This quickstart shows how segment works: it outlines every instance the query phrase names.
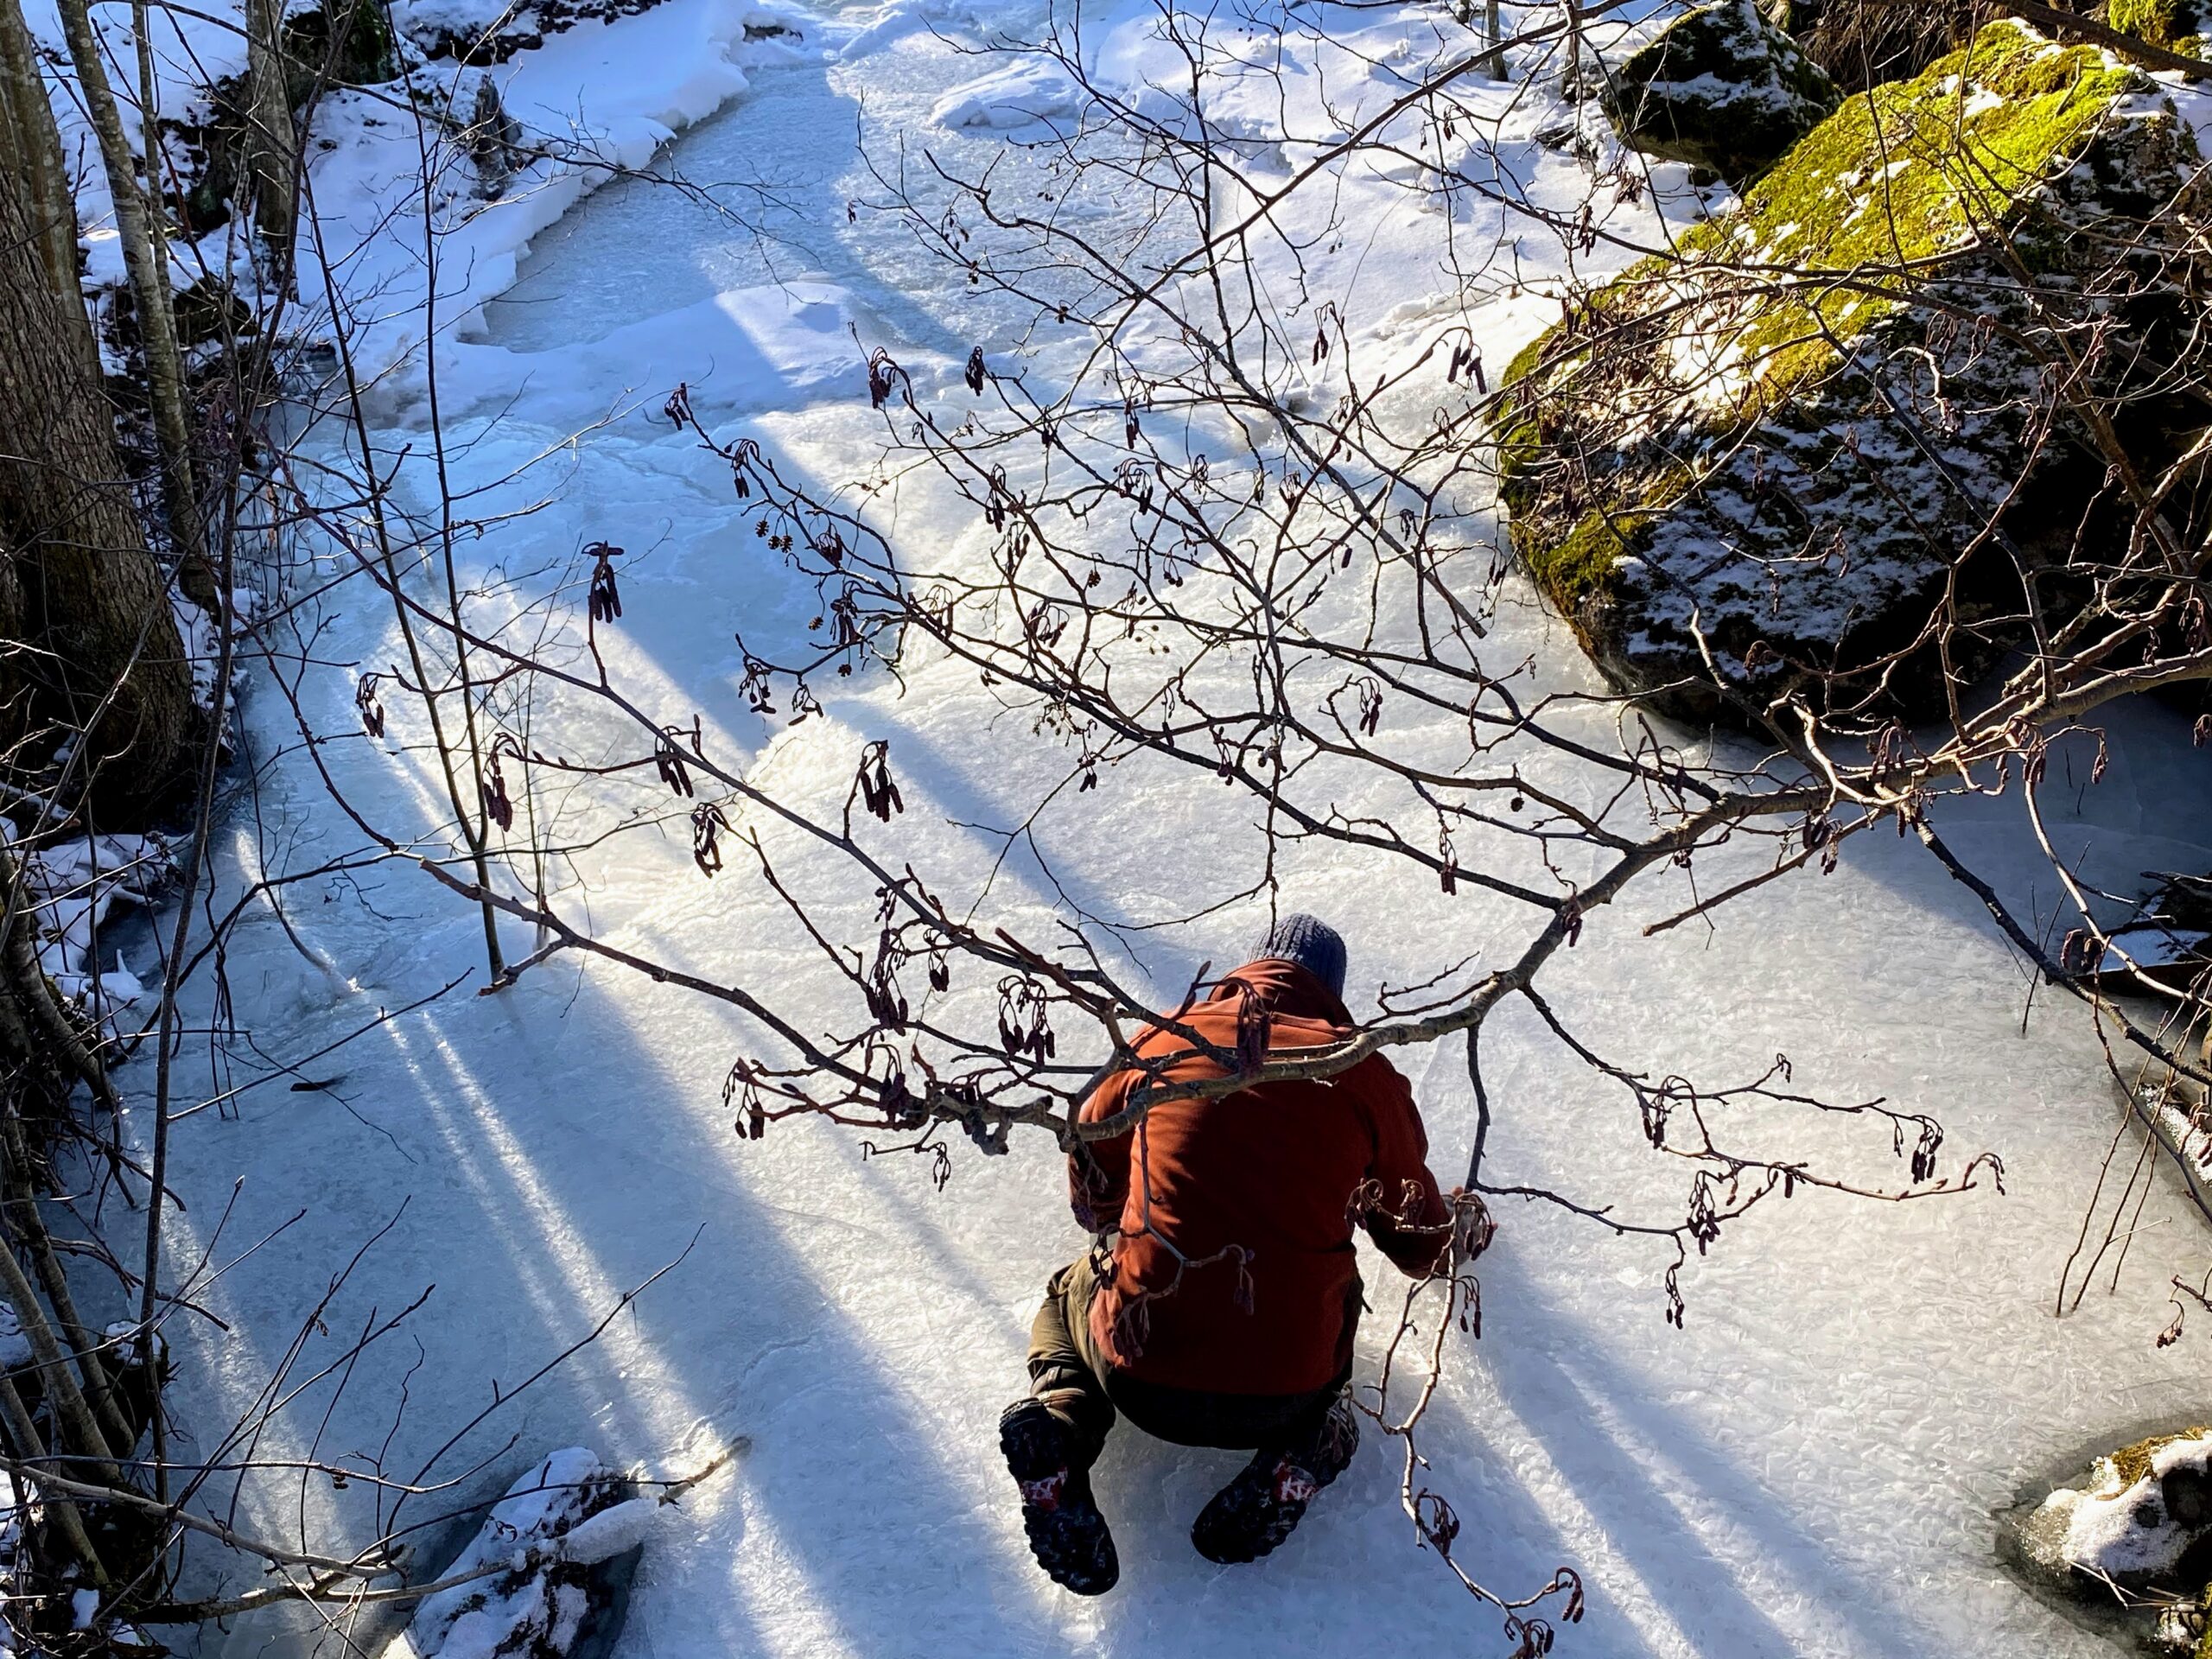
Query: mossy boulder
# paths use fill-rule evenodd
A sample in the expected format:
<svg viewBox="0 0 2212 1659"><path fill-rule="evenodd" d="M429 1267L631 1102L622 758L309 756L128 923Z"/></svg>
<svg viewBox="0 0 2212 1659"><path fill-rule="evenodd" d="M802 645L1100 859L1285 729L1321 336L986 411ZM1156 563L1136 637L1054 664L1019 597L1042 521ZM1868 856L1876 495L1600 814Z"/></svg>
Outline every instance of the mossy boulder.
<svg viewBox="0 0 2212 1659"><path fill-rule="evenodd" d="M2021 596L2012 554L2062 566L2105 472L2063 429L2038 442L2031 431L2050 400L2043 367L2007 327L2028 311L2015 262L2063 291L2111 257L2094 225L2147 219L2186 188L2198 161L2193 137L2151 81L2094 48L2057 46L2016 22L1998 22L1920 76L1851 99L1747 192L1739 207L1685 234L1675 257L1647 260L1579 306L1513 364L1497 421L1502 489L1517 555L1612 683L1684 719L1751 716L1781 695L1923 714L2015 635ZM1926 636L1940 602L1967 626L1936 653ZM2160 324L2138 294L2126 321L2147 342ZM1987 531L1998 514L2008 548Z"/></svg>
<svg viewBox="0 0 2212 1659"><path fill-rule="evenodd" d="M1763 173L1836 108L1842 97L1836 86L1783 28L1770 21L1758 0L1716 0L1684 15L1624 63L1607 89L1606 107L1624 142L1645 154L1684 162L1739 181Z"/></svg>

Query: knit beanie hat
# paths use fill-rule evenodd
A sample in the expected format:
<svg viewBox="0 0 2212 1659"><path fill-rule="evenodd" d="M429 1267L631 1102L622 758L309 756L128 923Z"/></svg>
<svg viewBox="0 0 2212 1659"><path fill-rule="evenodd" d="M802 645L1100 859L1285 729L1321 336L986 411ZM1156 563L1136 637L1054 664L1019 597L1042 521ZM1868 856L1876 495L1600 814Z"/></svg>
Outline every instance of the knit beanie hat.
<svg viewBox="0 0 2212 1659"><path fill-rule="evenodd" d="M1300 912L1282 917L1263 938L1255 959L1287 961L1308 969L1338 998L1343 995L1347 965L1347 951L1344 939L1334 929L1311 914Z"/></svg>

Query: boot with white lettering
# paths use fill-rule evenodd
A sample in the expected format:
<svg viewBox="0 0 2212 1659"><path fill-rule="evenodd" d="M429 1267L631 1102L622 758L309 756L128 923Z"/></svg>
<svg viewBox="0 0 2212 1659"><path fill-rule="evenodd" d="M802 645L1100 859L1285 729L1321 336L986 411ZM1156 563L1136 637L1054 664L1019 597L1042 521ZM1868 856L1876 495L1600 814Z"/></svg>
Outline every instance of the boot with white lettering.
<svg viewBox="0 0 2212 1659"><path fill-rule="evenodd" d="M1192 1542L1202 1556L1220 1564L1248 1563L1269 1554L1288 1538L1318 1492L1333 1482L1350 1464L1359 1443L1357 1421L1348 1397L1338 1397L1311 1444L1289 1449L1262 1449L1249 1465L1209 1502L1192 1525Z"/></svg>
<svg viewBox="0 0 2212 1659"><path fill-rule="evenodd" d="M1069 1452L1073 1436L1067 1424L1041 1401L1028 1396L1010 1405L1001 1415L1000 1432L1002 1453L1020 1490L1023 1525L1035 1559L1052 1579L1077 1595L1103 1595L1118 1582L1118 1559L1109 1529L1092 1496L1087 1469L1075 1466Z"/></svg>

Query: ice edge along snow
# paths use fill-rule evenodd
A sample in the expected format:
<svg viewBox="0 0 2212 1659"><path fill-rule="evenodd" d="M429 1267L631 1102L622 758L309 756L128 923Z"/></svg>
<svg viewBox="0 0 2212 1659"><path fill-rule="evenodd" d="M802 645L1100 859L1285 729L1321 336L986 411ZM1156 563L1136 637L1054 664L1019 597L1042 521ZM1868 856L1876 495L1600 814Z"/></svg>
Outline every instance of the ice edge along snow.
<svg viewBox="0 0 2212 1659"><path fill-rule="evenodd" d="M817 50L814 16L761 0L663 0L649 10L610 21L586 20L490 69L423 60L407 46L404 77L381 87L332 89L321 101L306 155L319 235L300 240L295 328L309 336L332 326L324 301L327 276L352 314L347 325L358 374L395 413L423 396L422 348L430 319L442 337L465 338L480 327L482 304L507 289L531 241L608 179L649 163L673 136L722 108L748 87L747 68L799 60ZM467 110L474 81L489 76L527 142L545 153L515 173L489 201L473 192L465 168L447 168L423 200L422 145L440 146L444 136L405 102L411 87L431 106ZM204 116L206 87L245 67L239 0L220 0L212 9L156 12L156 55L162 94L181 117ZM250 240L232 219L197 238L172 239L172 281L182 289L211 272L251 292L257 280ZM120 283L123 266L105 181L97 167L77 170L89 287ZM61 71L60 25L49 0L26 0L26 17L46 51L52 99L70 153L86 149L90 131ZM111 60L134 63L127 14L97 13ZM474 1L436 7L442 23L493 25L504 9ZM400 0L394 20L404 39L410 8Z"/></svg>

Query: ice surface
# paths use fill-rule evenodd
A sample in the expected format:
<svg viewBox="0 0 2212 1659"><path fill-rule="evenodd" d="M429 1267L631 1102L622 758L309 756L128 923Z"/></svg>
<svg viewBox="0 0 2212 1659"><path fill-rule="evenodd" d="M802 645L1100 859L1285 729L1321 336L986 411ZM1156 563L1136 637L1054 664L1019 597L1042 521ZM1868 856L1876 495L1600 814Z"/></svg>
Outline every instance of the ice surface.
<svg viewBox="0 0 2212 1659"><path fill-rule="evenodd" d="M492 1465L460 1498L481 1502L572 1440L680 1474L740 1431L751 1451L689 1497L641 1570L623 1656L1487 1652L1496 1636L1397 1511L1398 1469L1371 1446L1268 1563L1224 1571L1190 1550L1189 1520L1239 1460L1117 1434L1096 1476L1123 1557L1122 1587L1102 1604L1057 1592L1029 1563L994 1438L1044 1278L1080 1247L1048 1144L958 1163L949 1189L816 1126L735 1140L719 1084L759 1036L709 1002L563 957L495 998L464 987L318 1062L329 1090L256 1089L177 1126L173 1259L230 1261L303 1207L299 1224L206 1289L230 1330L175 1323L186 1454L215 1455L336 1266L406 1205L331 1313L333 1330L435 1285L408 1346L372 1349L340 1398L308 1389L262 1444L271 1457L384 1443L408 1474L464 1421L592 1327L627 1287L682 1256L671 1277L430 1472ZM1423 1448L1466 1526L1455 1551L1486 1582L1528 1591L1567 1564L1590 1584L1590 1613L1556 1651L1611 1659L1973 1654L2085 1659L2105 1649L2016 1590L1993 1566L1990 1512L2056 1455L2097 1436L2202 1405L2202 1351L2152 1348L2165 1306L2148 1270L2054 1321L2051 1292L2116 1120L2098 1043L2079 1012L2032 989L1974 903L1909 842L1856 840L1836 873L1771 884L1699 928L1637 936L1689 897L1686 879L1605 912L1551 970L1552 1000L1640 1067L1729 1077L1789 1053L1803 1085L1940 1116L1956 1149L2000 1151L2010 1196L1877 1207L1810 1192L1757 1213L1687 1273L1688 1328L1667 1327L1653 1250L1537 1209L1508 1209L1484 1271L1484 1336L1454 1345ZM721 462L656 416L667 375L695 376L716 421L824 484L866 477L878 453L860 374L864 347L887 346L956 420L967 348L1052 373L1057 346L915 252L850 147L921 132L949 168L986 162L1006 141L929 119L979 68L918 4L820 19L804 60L769 66L668 156L702 195L624 181L556 226L575 192L527 208L537 252L468 285L485 337L452 344L453 461L478 513L550 503L461 549L470 573L537 566L599 538L630 548L609 669L640 701L799 802L835 806L863 739L887 739L908 809L885 843L1023 929L1077 906L1132 925L1209 902L1254 837L1249 805L1214 788L1121 777L1033 824L1057 881L982 828L1019 823L1065 771L956 664L916 661L903 686L856 678L796 728L747 707L736 642L800 640L815 599L745 527ZM337 976L309 972L277 921L257 910L226 963L239 1014L265 1052L302 1056L472 967L479 924L415 871L385 862L287 896L291 929ZM756 888L694 869L679 817L575 861L597 931L721 980L842 996L842 984ZM1554 1181L1645 1213L1680 1213L1681 1172L1655 1166L1631 1110L1511 1011L1486 1035L1498 1177ZM2165 713L2115 713L2110 770L2091 787L2088 738L2055 749L2050 774L2080 780L2052 835L2106 875L2208 866L2212 766ZM1290 850L1283 902L1351 920L1354 1004L1513 935L1503 906L1308 849ZM1357 178L1342 210L1357 234L1311 253L1314 290L1352 296L1346 325L1377 349L1406 349L1462 311L1434 303L1443 219ZM386 742L347 736L323 753L348 794L403 833L440 816L415 716L397 702ZM267 768L264 845L243 825L223 849L232 889L303 836L321 860L340 835L308 766L287 758ZM2008 799L1950 812L1945 832L2046 919L2052 882ZM1250 906L1124 943L1165 997L1249 933ZM1412 1057L1440 1174L1456 1179L1472 1120L1457 1048ZM1553 686L1593 684L1567 637L1525 597L1497 619L1499 660L1535 654ZM374 1529L361 1487L248 1491L272 1529L300 1513L358 1541ZM1533 143L1548 111L1498 88L1523 188L1573 191L1576 164ZM1319 103L1272 129L1257 78L1233 119L1282 166L1331 136ZM1526 289L1465 315L1493 369L1550 318ZM376 665L397 650L378 605L346 603L316 654ZM701 0L671 0L642 54L702 50L738 14ZM2205 1255L2191 1212L2160 1185L2135 1225L2188 1262ZM327 675L302 692L316 730L357 734L350 675ZM576 752L635 742L586 706L538 712ZM423 509L420 406L398 405L384 441ZM1294 66L1336 88L1389 74L1380 35L1367 59ZM297 737L280 698L257 697L247 715L258 754ZM894 501L905 528L970 537L919 489ZM1101 48L1141 86L1157 45L1129 34ZM1452 232L1516 236L1536 276L1562 263L1516 221ZM263 1653L266 1624L206 1633L207 1652ZM1705 892L1750 867L1723 855L1698 868ZM642 786L617 803L668 814Z"/></svg>
<svg viewBox="0 0 2212 1659"><path fill-rule="evenodd" d="M458 345L442 353L463 377L446 410L455 414L524 396L534 420L584 423L642 400L657 409L679 382L691 387L694 406L705 415L795 407L817 399L834 386L848 391L864 362L849 330L857 315L849 294L833 283L804 281L726 291L690 306L629 325L556 354L522 353L500 345Z"/></svg>

